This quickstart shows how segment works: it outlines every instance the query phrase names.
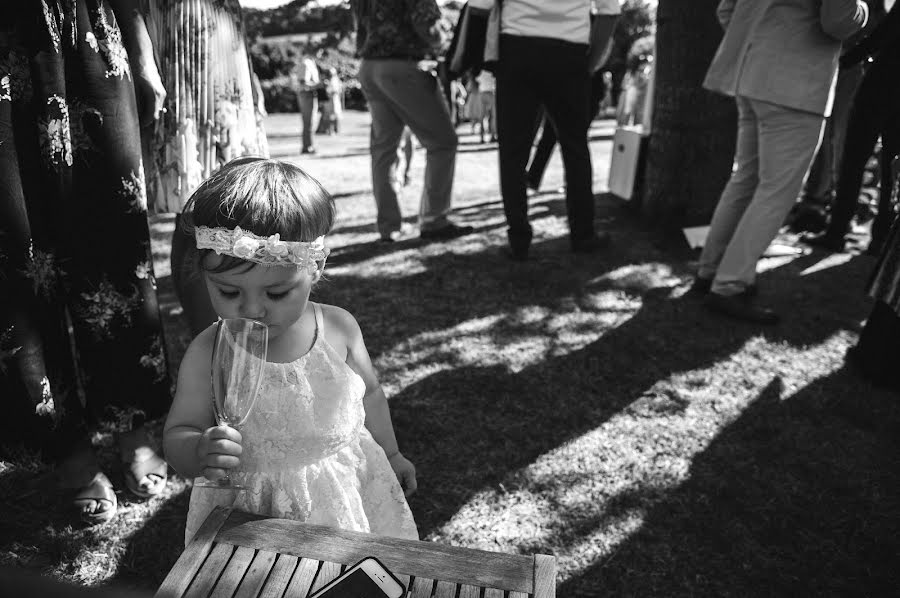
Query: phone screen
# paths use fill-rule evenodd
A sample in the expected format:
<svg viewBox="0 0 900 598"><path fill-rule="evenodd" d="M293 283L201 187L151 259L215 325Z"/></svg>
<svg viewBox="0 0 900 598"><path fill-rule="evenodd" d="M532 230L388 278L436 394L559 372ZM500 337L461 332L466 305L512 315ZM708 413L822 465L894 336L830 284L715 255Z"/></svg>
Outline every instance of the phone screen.
<svg viewBox="0 0 900 598"><path fill-rule="evenodd" d="M317 598L390 598L365 571L357 569L341 579L340 581L323 593L317 594Z"/></svg>

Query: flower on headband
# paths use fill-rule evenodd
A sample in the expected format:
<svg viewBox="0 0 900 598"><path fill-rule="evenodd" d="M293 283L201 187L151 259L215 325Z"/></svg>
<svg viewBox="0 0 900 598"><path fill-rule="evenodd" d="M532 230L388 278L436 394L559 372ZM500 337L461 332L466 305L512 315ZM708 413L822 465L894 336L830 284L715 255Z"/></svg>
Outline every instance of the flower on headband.
<svg viewBox="0 0 900 598"><path fill-rule="evenodd" d="M211 249L220 255L224 254L266 265L291 265L316 269L319 261L323 262L330 252L325 245L323 236L311 242L295 241L281 241L279 232L265 238L239 228L230 229L219 227L214 228L200 226L194 231L198 249Z"/></svg>
<svg viewBox="0 0 900 598"><path fill-rule="evenodd" d="M265 244L266 251L273 256L278 257L284 257L288 255L290 251L289 246L286 242L281 241L279 232L268 237Z"/></svg>
<svg viewBox="0 0 900 598"><path fill-rule="evenodd" d="M235 227L232 239L236 239L231 250L234 255L242 259L246 259L253 256L259 246L259 241L245 235L243 231L239 227Z"/></svg>

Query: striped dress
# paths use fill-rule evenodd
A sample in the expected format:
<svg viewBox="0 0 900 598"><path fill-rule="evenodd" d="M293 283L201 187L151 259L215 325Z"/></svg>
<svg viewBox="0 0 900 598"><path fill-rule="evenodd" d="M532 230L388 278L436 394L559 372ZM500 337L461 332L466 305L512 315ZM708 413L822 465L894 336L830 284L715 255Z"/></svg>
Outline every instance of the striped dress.
<svg viewBox="0 0 900 598"><path fill-rule="evenodd" d="M142 0L143 12L153 44L160 73L167 93L166 110L144 148L148 152L147 167L148 192L151 206L156 212L181 212L186 201L199 184L231 159L247 155L268 156L268 149L264 131L261 93L252 71L243 26L239 0Z"/></svg>

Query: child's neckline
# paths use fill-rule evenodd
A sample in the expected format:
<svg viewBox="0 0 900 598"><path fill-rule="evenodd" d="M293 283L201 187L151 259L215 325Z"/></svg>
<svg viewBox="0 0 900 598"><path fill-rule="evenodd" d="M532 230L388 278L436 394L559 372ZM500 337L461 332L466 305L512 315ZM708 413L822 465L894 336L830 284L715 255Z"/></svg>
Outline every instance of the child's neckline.
<svg viewBox="0 0 900 598"><path fill-rule="evenodd" d="M313 351L319 342L322 332L321 328L323 327L321 321L323 317L320 310L319 304L311 302L309 303L313 308L315 325L313 341L308 350L298 357L288 361L265 361L268 364L283 366L291 365L307 358Z"/></svg>

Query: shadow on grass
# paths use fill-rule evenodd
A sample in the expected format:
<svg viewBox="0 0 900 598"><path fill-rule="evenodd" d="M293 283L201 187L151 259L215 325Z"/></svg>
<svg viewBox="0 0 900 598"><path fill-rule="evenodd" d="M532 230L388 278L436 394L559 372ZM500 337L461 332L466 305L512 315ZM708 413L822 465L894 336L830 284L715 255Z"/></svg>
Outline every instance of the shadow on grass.
<svg viewBox="0 0 900 598"><path fill-rule="evenodd" d="M369 242L346 244L335 248L329 256L329 264L344 266L389 253L446 242L440 239L421 239L416 232L414 236L387 243L374 239ZM500 229L506 229L502 199L463 205L453 209L450 213L451 219L457 224L473 226L475 235ZM529 199L529 208L532 213L532 218L562 215L566 214L565 198L554 192L538 192ZM358 234L375 232L375 224L367 223L363 224L342 226L334 230L331 234ZM411 226L417 222L417 217L409 216L402 219L405 225ZM491 220L496 220L488 224L481 223ZM499 246L496 252L501 253Z"/></svg>
<svg viewBox="0 0 900 598"><path fill-rule="evenodd" d="M709 447L694 457L688 481L667 495L645 516L642 528L619 545L609 557L589 567L559 586L559 596L779 596L887 596L896 592L900 579L896 565L900 547L900 474L896 458L900 433L900 406L897 395L871 388L846 369L840 369L787 396L777 376L740 417L718 435ZM617 497L607 516L610 521L647 502L640 492ZM584 536L605 525L606 521L577 521L577 514L564 515ZM563 538L566 545L580 538Z"/></svg>
<svg viewBox="0 0 900 598"><path fill-rule="evenodd" d="M496 487L506 476L534 462L539 456L602 425L657 383L677 373L709 367L739 351L749 339L762 335L771 342L803 347L823 342L839 330L856 330L864 308L859 296L870 262L854 260L797 277L820 258L810 255L759 276L764 299L791 317L781 325L767 329L724 319L707 313L696 296L674 292L674 286L648 287L638 278L605 279L602 275L645 262L666 261L665 253L648 251L644 232L634 228L628 232L635 246L624 243L599 256L573 256L567 252L564 238L539 244L534 248L544 259L517 265L483 252L471 254L445 253L425 257L425 267L410 275L387 278L337 275L324 292L324 301L346 307L360 322L374 356L398 347L417 349L412 339L451 330L463 323L496 316L486 333L500 346L515 336L515 312L535 306L562 311L604 311L586 296L606 289L640 299L640 308L624 322L609 326L597 341L559 357L549 357L516 372L503 365L452 365L406 386L390 400L399 442L421 473L420 490L410 501L423 537L439 531L479 490ZM426 357L436 363L451 363L459 357L442 349ZM466 332L453 333L456 341L466 344ZM835 480L824 479L820 491L826 491ZM666 549L679 551L676 537ZM833 298L826 303L818 299L827 293Z"/></svg>

